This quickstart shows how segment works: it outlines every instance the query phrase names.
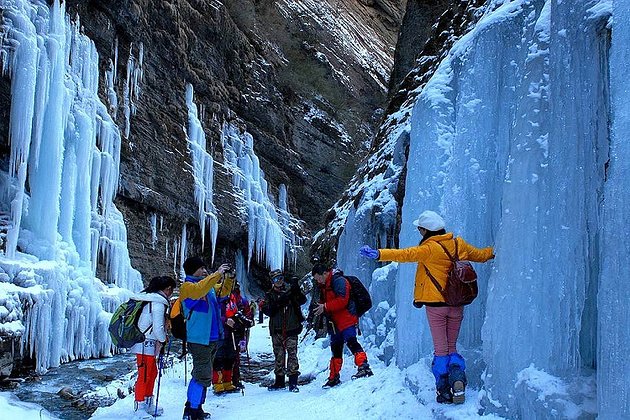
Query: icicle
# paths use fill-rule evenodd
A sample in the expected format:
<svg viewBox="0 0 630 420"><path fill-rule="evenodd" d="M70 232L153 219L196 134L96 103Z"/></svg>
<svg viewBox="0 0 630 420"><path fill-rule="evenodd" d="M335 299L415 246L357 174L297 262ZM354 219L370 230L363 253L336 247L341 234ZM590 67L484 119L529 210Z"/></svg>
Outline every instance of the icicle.
<svg viewBox="0 0 630 420"><path fill-rule="evenodd" d="M279 185L279 199L277 209L268 191L268 184L260 167L259 158L254 154L253 144L253 137L247 132L241 134L235 127L225 122L222 127L221 138L224 151L224 164L233 174L232 180L235 188L242 194L244 202L244 209L248 222L248 264L254 256L259 261L264 261L269 268L284 268L285 260L295 261L297 249L300 245L296 233L300 228L300 222L292 217L288 211L286 185Z"/></svg>
<svg viewBox="0 0 630 420"><path fill-rule="evenodd" d="M1 293L8 284L18 291L23 311L17 321L23 324L21 348L36 358L38 372L72 359L107 355L111 353L111 342L107 333L109 314L120 302L142 286L140 274L132 268L127 247L127 234L122 215L113 204L118 188L120 156L120 133L98 96L98 55L93 42L82 34L78 23L71 24L64 5L57 0L49 7L42 2L0 0L3 39L0 56L12 79L10 127L11 153L8 174L0 176L10 204L11 216L5 255L0 255L0 268L8 277L8 282L0 282ZM104 263L108 287L94 277L100 257ZM29 194L24 190L27 173L29 178ZM12 305L12 300L5 300L0 309L2 314L5 305ZM21 254L15 252L19 238Z"/></svg>
<svg viewBox="0 0 630 420"><path fill-rule="evenodd" d="M218 220L215 207L213 203L213 168L214 162L212 156L208 154L206 147L206 139L204 131L198 116L197 106L194 101L194 93L192 85L188 84L186 91L186 101L188 108L188 125L187 132L188 148L192 159L193 167L193 177L195 185L195 197L198 207L198 216L201 233L202 243L202 249L204 248L206 227L209 227L211 236L212 248L212 262L214 259L218 229Z"/></svg>
<svg viewBox="0 0 630 420"><path fill-rule="evenodd" d="M154 212L151 216L150 222L152 237L152 249L154 249L155 250L157 242L157 216Z"/></svg>

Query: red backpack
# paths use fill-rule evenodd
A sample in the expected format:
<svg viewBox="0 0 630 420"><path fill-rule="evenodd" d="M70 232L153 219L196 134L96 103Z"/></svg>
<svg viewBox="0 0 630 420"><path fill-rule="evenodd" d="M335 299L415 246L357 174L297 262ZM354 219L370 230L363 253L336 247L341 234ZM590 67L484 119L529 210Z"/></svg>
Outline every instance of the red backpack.
<svg viewBox="0 0 630 420"><path fill-rule="evenodd" d="M452 265L447 275L447 282L443 289L425 265L426 273L434 285L442 295L447 306L461 306L469 304L476 298L478 294L477 275L470 262L459 260L458 253L458 241L455 237L455 257L453 257L442 243L437 242L443 249L451 261Z"/></svg>

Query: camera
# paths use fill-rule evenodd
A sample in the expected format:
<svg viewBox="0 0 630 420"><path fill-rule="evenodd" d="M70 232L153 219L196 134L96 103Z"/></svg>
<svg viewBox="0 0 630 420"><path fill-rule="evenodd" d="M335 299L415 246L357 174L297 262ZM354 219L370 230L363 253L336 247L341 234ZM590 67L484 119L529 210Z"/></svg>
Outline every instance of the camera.
<svg viewBox="0 0 630 420"><path fill-rule="evenodd" d="M239 322L244 328L250 328L252 325L252 321L243 314L242 311L237 311L233 318Z"/></svg>

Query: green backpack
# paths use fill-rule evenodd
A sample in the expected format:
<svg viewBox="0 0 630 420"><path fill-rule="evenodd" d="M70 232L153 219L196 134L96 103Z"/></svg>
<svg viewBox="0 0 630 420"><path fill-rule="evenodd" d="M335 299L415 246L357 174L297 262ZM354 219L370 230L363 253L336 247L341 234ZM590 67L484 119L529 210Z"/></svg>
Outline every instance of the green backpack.
<svg viewBox="0 0 630 420"><path fill-rule="evenodd" d="M120 305L114 313L112 317L108 328L113 344L119 348L130 348L135 344L145 341L145 333L151 328L151 324L145 331L141 331L138 327L138 321L143 308L149 302L130 299L128 301Z"/></svg>

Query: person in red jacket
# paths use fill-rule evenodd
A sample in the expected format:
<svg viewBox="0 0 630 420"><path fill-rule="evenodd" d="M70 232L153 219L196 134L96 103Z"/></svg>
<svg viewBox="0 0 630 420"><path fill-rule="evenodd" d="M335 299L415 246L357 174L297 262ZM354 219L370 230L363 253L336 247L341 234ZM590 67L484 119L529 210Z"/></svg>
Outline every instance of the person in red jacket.
<svg viewBox="0 0 630 420"><path fill-rule="evenodd" d="M312 269L312 274L321 290L321 299L314 309L314 314L318 316L325 313L329 320L328 326L329 330L332 355L330 362L329 378L323 387L328 388L341 384L340 373L343 362L343 348L344 342L353 354L355 363L358 369L356 374L351 377L354 379L373 375L368 363L367 356L362 347L358 342L356 327L358 323L354 302L350 298L350 284L340 271L335 270L318 261Z"/></svg>

